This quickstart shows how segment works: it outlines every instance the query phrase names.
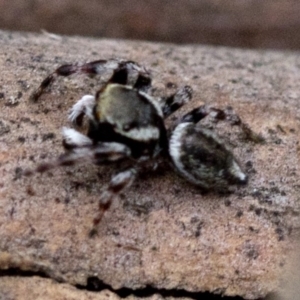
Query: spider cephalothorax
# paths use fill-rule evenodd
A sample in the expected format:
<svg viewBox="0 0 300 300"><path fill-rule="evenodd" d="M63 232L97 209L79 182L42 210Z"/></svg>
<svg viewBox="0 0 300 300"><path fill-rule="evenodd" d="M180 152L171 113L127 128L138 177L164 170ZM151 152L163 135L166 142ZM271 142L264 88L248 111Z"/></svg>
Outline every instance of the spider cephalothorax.
<svg viewBox="0 0 300 300"><path fill-rule="evenodd" d="M99 212L94 221L94 226L99 223L105 211L110 207L112 199L132 183L138 173L142 171L145 164L154 163L158 157L170 160L177 171L186 179L204 189L216 189L223 188L232 183L246 183L247 179L233 155L219 138L210 131L194 125L208 115L213 114L218 120L218 116L226 117L226 113L220 110L203 106L193 110L182 117L168 134L163 120L170 115L191 99L192 95L192 90L189 86L185 86L170 96L156 99L146 92L151 88L151 77L148 71L133 61L113 60L101 60L80 65L65 65L60 67L46 78L39 87L32 95L31 99L37 101L43 92L54 80L58 76L67 76L75 73L96 74L109 74L110 78L107 82L95 95L84 95L72 108L68 117L75 127L81 127L84 115L88 119L89 123L87 134L83 134L72 128L63 128L63 144L67 152L56 161L40 165L35 171L44 172L56 166L72 164L83 160L99 164L124 160L128 162L126 169L113 176L110 183L100 197ZM31 170L26 174L33 174Z"/></svg>

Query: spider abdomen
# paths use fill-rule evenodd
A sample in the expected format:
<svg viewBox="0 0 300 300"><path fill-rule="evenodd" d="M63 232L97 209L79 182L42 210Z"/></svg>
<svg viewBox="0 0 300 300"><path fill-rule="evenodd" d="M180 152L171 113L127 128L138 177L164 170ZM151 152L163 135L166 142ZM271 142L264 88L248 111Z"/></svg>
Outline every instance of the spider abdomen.
<svg viewBox="0 0 300 300"><path fill-rule="evenodd" d="M231 151L229 151L223 142L212 132L206 129L197 127L192 123L181 123L176 127L171 136L169 144L171 158L175 167L180 174L189 181L205 189L208 189L228 186L231 183L246 183L247 177L242 170L237 161L234 157Z"/></svg>

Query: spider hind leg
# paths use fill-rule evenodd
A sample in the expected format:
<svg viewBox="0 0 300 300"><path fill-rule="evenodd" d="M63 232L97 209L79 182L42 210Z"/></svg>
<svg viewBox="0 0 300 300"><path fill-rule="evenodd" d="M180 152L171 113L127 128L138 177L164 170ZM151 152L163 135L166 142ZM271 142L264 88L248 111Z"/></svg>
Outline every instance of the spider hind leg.
<svg viewBox="0 0 300 300"><path fill-rule="evenodd" d="M184 86L184 87L178 90L178 91L171 95L167 97L162 97L160 100L161 106L163 113L164 117L166 118L172 114L180 108L191 100L193 91L191 87L189 86Z"/></svg>

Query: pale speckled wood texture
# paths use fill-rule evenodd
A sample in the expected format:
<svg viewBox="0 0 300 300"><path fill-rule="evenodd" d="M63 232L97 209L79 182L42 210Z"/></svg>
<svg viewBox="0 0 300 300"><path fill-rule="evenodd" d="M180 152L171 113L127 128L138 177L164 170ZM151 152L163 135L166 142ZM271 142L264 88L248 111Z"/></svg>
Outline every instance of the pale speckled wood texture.
<svg viewBox="0 0 300 300"><path fill-rule="evenodd" d="M158 288L216 292L226 295L239 295L249 299L261 297L276 289L287 251L292 241L290 234L299 224L299 194L300 68L299 54L280 52L244 51L235 49L198 46L181 46L110 40L102 40L0 32L0 116L0 269L13 268L43 272L53 279L67 283L85 285L88 277L96 276L115 289L124 287L135 289L148 285ZM45 76L63 63L82 62L117 57L136 61L153 70L156 93L173 92L174 86L191 85L195 91L193 100L176 115L181 114L204 103L223 108L230 105L248 125L265 139L264 143L257 143L248 139L238 127L221 122L216 124L205 121L204 126L213 127L227 142L249 176L249 184L244 187L236 187L232 194L223 196L214 193L202 194L199 190L179 177L167 166L155 172L149 172L135 182L134 186L115 202L102 221L98 236L92 239L88 235L101 190L116 169L84 165L53 170L46 174L23 178L20 171L55 158L62 152L60 131L62 126L67 126L67 111L84 93L95 93L98 80L75 76L57 81L50 93L44 94L38 104L29 103L28 97Z"/></svg>

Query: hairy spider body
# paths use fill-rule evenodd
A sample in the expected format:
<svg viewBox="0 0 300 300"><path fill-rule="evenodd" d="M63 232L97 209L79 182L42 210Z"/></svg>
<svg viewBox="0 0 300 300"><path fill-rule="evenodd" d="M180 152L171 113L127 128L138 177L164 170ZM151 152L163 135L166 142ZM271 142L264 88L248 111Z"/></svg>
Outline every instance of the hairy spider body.
<svg viewBox="0 0 300 300"><path fill-rule="evenodd" d="M32 95L31 99L37 101L46 88L59 76L68 76L75 73L109 75L108 82L94 95L84 95L70 110L69 119L75 127L81 127L85 116L89 122L87 134L83 134L72 128L63 128L63 144L67 152L56 161L40 165L33 171L26 171L27 176L36 172L44 172L57 166L73 164L79 161L89 161L98 164L123 160L128 161L127 168L114 176L108 186L104 189L99 201L99 211L94 221L95 226L99 223L105 211L109 208L114 197L132 184L138 173L142 172L146 163L154 166L157 156L168 158L173 164L176 171L189 181L205 189L214 189L225 188L232 183L246 183L247 179L233 155L214 133L195 125L202 119L208 115L213 115L217 120L226 118L226 112L221 110L202 106L184 115L177 123L173 130L167 131L163 120L192 99L192 90L189 86L185 86L170 96L156 99L146 92L151 88L151 77L148 71L134 62L113 59L95 61L80 65L65 65L60 67L46 78ZM96 233L94 228L91 233ZM236 116L235 120L240 121Z"/></svg>
<svg viewBox="0 0 300 300"><path fill-rule="evenodd" d="M87 135L95 142L118 142L126 145L130 148L133 159L151 158L156 156L161 150L165 148L167 141L167 137L165 127L163 121L163 116L162 109L154 99L147 94L132 88L133 87L117 84L109 84L101 90L97 92L94 109L94 118L90 120L90 127Z"/></svg>

